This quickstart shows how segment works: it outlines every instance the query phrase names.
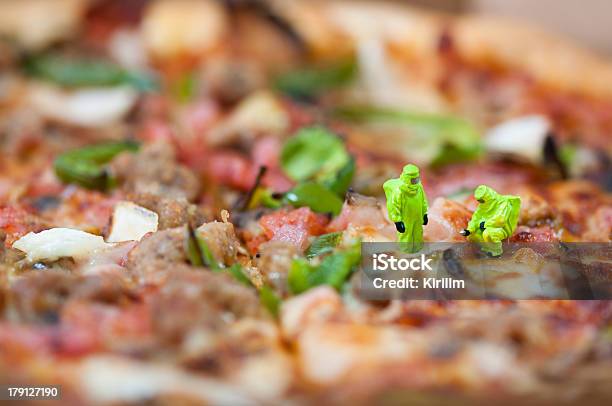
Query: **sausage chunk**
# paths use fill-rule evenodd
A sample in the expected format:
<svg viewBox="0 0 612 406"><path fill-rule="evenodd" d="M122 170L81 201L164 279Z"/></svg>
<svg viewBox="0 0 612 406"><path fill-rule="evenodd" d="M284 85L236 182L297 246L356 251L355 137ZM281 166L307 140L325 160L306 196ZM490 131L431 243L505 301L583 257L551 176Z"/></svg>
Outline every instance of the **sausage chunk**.
<svg viewBox="0 0 612 406"><path fill-rule="evenodd" d="M172 145L166 142L159 141L145 146L138 154L121 154L111 162L111 170L125 191L135 193L145 193L168 198L183 198L191 202L198 196L200 185L196 176L186 167L177 162L175 150Z"/></svg>

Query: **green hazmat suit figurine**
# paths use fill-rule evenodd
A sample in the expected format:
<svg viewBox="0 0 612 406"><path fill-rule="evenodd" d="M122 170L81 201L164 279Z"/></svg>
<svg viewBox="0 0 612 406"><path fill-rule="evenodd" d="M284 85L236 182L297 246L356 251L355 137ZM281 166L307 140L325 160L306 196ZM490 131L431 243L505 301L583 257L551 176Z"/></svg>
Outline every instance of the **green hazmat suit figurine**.
<svg viewBox="0 0 612 406"><path fill-rule="evenodd" d="M502 241L512 235L517 226L521 202L520 197L511 195L501 195L491 188L485 185L480 185L475 189L474 196L479 203L466 229L461 232L461 235L466 236L468 241L479 243L481 250L491 256L496 257L501 256L503 252Z"/></svg>
<svg viewBox="0 0 612 406"><path fill-rule="evenodd" d="M420 179L418 167L412 164L408 164L403 169L402 173L399 178L387 180L383 186L387 201L387 207L390 220L395 223L398 234L398 240L403 251L411 253L417 252L422 248L423 242L423 226L428 224L427 212L428 208L427 200Z"/></svg>

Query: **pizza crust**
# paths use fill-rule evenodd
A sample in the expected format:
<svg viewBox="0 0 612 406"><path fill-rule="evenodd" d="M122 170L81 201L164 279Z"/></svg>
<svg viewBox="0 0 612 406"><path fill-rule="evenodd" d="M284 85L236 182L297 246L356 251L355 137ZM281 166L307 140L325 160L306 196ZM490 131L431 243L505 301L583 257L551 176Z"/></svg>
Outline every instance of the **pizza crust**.
<svg viewBox="0 0 612 406"><path fill-rule="evenodd" d="M273 2L277 10L287 18L310 45L316 57L329 58L356 48L359 41L365 38L378 39L395 48L399 46L406 55L426 58L437 52L440 36L450 31L455 48L461 57L468 62L479 64L484 63L520 70L535 79L538 83L558 89L603 98L612 97L612 62L576 45L568 40L515 21L484 15L472 15L457 17L425 11L404 5L374 1L331 1L309 0L277 1Z"/></svg>
<svg viewBox="0 0 612 406"><path fill-rule="evenodd" d="M612 96L612 63L581 47L564 38L560 38L527 25L510 20L485 16L469 16L455 19L453 30L459 52L466 59L474 61L490 60L495 63L524 71L543 84L571 92L573 91L604 98Z"/></svg>
<svg viewBox="0 0 612 406"><path fill-rule="evenodd" d="M42 0L20 0L18 1L0 1L0 37L5 36L29 50L39 50L54 43L54 42L68 38L76 32L83 17L89 0L58 0L54 1Z"/></svg>

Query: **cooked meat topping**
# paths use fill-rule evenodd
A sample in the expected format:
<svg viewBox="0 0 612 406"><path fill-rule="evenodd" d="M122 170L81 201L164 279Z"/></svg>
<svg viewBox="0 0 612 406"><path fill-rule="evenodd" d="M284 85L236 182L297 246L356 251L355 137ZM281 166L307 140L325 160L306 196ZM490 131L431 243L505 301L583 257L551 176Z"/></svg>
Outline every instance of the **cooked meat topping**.
<svg viewBox="0 0 612 406"><path fill-rule="evenodd" d="M550 204L541 196L530 190L526 190L520 193L521 201L521 207L519 219L519 224L525 224L523 225L533 226L545 223L551 223L556 219L556 215Z"/></svg>
<svg viewBox="0 0 612 406"><path fill-rule="evenodd" d="M241 247L239 242L236 236L233 224L224 222L213 221L202 225L196 231L201 238L205 241L217 261L221 261L225 265L231 265L236 261L238 253Z"/></svg>
<svg viewBox="0 0 612 406"><path fill-rule="evenodd" d="M287 287L287 276L293 260L298 257L299 253L298 249L295 245L281 241L272 241L261 244L259 248L259 257L256 263L259 272L263 275L265 280L269 285L273 286L275 290L284 296L288 294Z"/></svg>
<svg viewBox="0 0 612 406"><path fill-rule="evenodd" d="M183 226L187 224L196 225L202 224L205 219L205 215L199 207L190 203L184 198L169 198L149 193L132 193L127 196L128 199L138 205L146 208L155 212L159 215L159 222L158 226L159 230L163 230Z"/></svg>
<svg viewBox="0 0 612 406"><path fill-rule="evenodd" d="M128 254L127 267L133 275L141 277L159 270L171 269L173 265L181 264L187 262L184 245L185 243L185 229L182 227L164 230L157 232L143 238L137 246Z"/></svg>
<svg viewBox="0 0 612 406"><path fill-rule="evenodd" d="M203 327L209 329L218 329L237 318L248 317L259 317L263 315L257 296L254 291L242 285L227 274L214 273L204 270L167 270L169 275L167 281L151 299L154 328L163 339L169 342L179 343L191 330Z"/></svg>
<svg viewBox="0 0 612 406"><path fill-rule="evenodd" d="M24 322L37 323L49 323L53 324L58 322L60 310L69 299L78 299L87 301L118 305L129 302L134 298L133 294L122 279L116 275L99 275L81 276L57 269L49 270L44 270L27 272L11 286L11 292L9 302L16 315Z"/></svg>
<svg viewBox="0 0 612 406"><path fill-rule="evenodd" d="M220 60L208 65L204 73L206 81L210 84L209 92L214 95L223 103L231 104L237 102L262 85L264 81L263 74L256 65L228 60Z"/></svg>
<svg viewBox="0 0 612 406"><path fill-rule="evenodd" d="M138 154L125 153L118 156L111 164L111 172L115 175L126 191L136 193L151 194L168 198L183 198L192 202L198 195L200 187L197 177L187 168L177 162L175 150L169 143L159 141L145 146Z"/></svg>
<svg viewBox="0 0 612 406"><path fill-rule="evenodd" d="M9 302L20 319L26 322L35 323L57 323L59 320L59 310L68 298L76 282L76 278L68 273L60 272L49 273L44 271L33 271L25 276L11 286L11 292Z"/></svg>

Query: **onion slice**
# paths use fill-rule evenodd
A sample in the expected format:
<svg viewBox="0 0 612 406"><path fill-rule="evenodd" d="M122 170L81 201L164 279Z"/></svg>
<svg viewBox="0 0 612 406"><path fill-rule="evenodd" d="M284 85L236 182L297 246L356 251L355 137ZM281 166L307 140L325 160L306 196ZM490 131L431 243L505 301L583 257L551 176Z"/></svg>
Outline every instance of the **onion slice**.
<svg viewBox="0 0 612 406"><path fill-rule="evenodd" d="M145 208L128 201L123 201L116 204L114 210L112 220L111 231L107 240L112 243L128 241L137 241L147 234L152 232L156 232L158 228L158 214Z"/></svg>
<svg viewBox="0 0 612 406"><path fill-rule="evenodd" d="M35 83L30 87L29 96L30 103L34 109L46 117L68 124L85 127L99 127L115 123L127 114L137 100L138 94L134 89L126 86L107 88L85 88L73 91L69 91L50 85Z"/></svg>
<svg viewBox="0 0 612 406"><path fill-rule="evenodd" d="M516 156L527 160L534 163L540 163L543 158L543 154L546 137L550 131L551 125L549 121L546 117L538 115L531 115L516 118L506 121L490 129L485 136L485 146L487 151L500 154Z"/></svg>
<svg viewBox="0 0 612 406"><path fill-rule="evenodd" d="M111 245L106 243L102 237L79 230L66 228L53 228L36 233L31 232L14 242L12 246L17 249L26 253L28 260L32 262L43 260L47 260L52 261L64 257L70 257L76 260L86 258L95 252L109 248Z"/></svg>

